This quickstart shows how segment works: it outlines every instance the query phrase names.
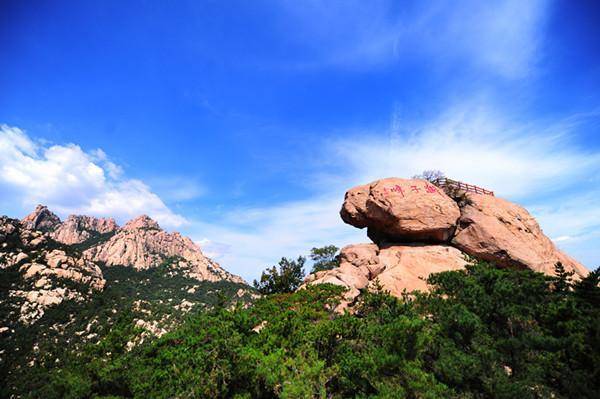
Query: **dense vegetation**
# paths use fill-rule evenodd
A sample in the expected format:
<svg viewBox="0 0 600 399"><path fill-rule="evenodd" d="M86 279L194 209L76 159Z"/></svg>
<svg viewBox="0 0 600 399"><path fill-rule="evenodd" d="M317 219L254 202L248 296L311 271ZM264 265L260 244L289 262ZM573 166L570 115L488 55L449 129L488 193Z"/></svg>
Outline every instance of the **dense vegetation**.
<svg viewBox="0 0 600 399"><path fill-rule="evenodd" d="M559 265L559 276L553 279L528 270L503 270L479 262L463 271L445 272L431 277L432 293L396 299L383 292L363 293L354 314L337 315L331 311L341 296L341 287L322 285L292 293L268 295L248 308L217 307L194 315L175 331L128 351L126 345L133 333L130 323L117 324L100 343L88 346L57 367L39 367L33 374L45 383L21 386L25 396L49 398L127 397L156 398L235 397L239 398L364 397L409 398L600 398L600 294L598 270L582 281L575 284Z"/></svg>
<svg viewBox="0 0 600 399"><path fill-rule="evenodd" d="M103 274L107 282L104 290L93 295L89 301L82 302L67 300L56 306L47 309L42 318L31 325L20 324L17 319L21 298L8 297L11 289L27 287L33 283L24 280L17 266L0 269L0 325L15 329L14 333L3 335L0 341L0 397L5 397L17 390L27 391L45 383L45 368L59 366L68 363L67 347L72 353L80 352L85 345L101 347L116 336L122 337L126 334L132 341L148 334L134 325L139 319L152 324L159 328L169 328L182 322L190 315L210 307L228 305L235 301L245 301L251 291L244 285L223 281L217 282L199 281L177 273L177 258L171 258L154 268L138 271L130 267L117 266L103 267ZM63 283L78 291L76 283L65 279ZM37 368L27 367L34 358ZM241 288L244 292L241 297L236 294ZM181 306L182 302L193 306ZM84 286L80 291L88 290Z"/></svg>

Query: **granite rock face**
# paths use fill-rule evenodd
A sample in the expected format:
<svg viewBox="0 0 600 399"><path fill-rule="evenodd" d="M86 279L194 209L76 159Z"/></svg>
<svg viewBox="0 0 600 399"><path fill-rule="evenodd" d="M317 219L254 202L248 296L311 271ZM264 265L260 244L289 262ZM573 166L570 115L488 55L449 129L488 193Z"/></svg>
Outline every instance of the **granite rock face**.
<svg viewBox="0 0 600 399"><path fill-rule="evenodd" d="M356 244L342 248L340 266L332 270L318 272L307 277L303 287L309 284L330 283L347 288L343 302L337 310L343 310L352 304L363 289L373 289L377 284L397 297L405 292L429 290L426 280L430 274L445 271L463 269L469 262L469 256L479 260L489 261L499 267L526 268L549 275L554 275L556 262L561 262L566 270L574 272L575 278L585 277L589 272L584 266L559 250L549 238L545 236L536 220L521 206L494 196L461 191L447 187L443 189L425 180L413 179L388 178L352 188L346 193L340 214L344 222L361 229L366 227L373 244Z"/></svg>
<svg viewBox="0 0 600 399"><path fill-rule="evenodd" d="M464 254L460 250L448 245L406 244L404 245L387 245L379 249L379 259L385 270L377 276L379 284L393 295L401 296L403 292L410 292L414 290L424 291L428 290L426 281L430 274L446 271L463 269L468 263Z"/></svg>
<svg viewBox="0 0 600 399"><path fill-rule="evenodd" d="M340 214L344 222L359 228L368 227L369 237L376 242L413 242L417 241L436 242L444 242L451 238L460 214L459 206L439 188L424 180L414 179L386 178L361 186L350 189L346 194Z"/></svg>
<svg viewBox="0 0 600 399"><path fill-rule="evenodd" d="M479 259L493 262L499 266L508 267L528 268L546 274L553 274L555 264L560 261L567 270L574 271L577 276L582 277L586 276L588 272L584 266L560 251L548 237L544 235L539 225L526 209L518 205L497 197L478 194L468 194L469 202L462 210L456 233L451 243L466 253Z"/></svg>
<svg viewBox="0 0 600 399"><path fill-rule="evenodd" d="M42 205L37 205L34 211L21 220L22 227L29 230L35 230L44 232L53 231L61 222L57 215L51 212L46 206Z"/></svg>
<svg viewBox="0 0 600 399"><path fill-rule="evenodd" d="M98 218L80 215L70 215L64 223L60 224L50 235L54 240L68 245L81 243L91 238L102 234L111 233L117 230L118 226L114 219L110 218Z"/></svg>
<svg viewBox="0 0 600 399"><path fill-rule="evenodd" d="M199 246L190 239L176 232L168 233L161 229L157 222L147 216L143 215L128 222L124 227L120 229L106 241L86 250L84 254L84 258L97 262L102 262L108 266L119 265L131 266L137 269L147 269L158 265L169 258L178 258L181 265L186 271L186 275L190 276L199 280L215 281L226 280L238 283L245 283L243 279L227 272L217 263L204 256Z"/></svg>

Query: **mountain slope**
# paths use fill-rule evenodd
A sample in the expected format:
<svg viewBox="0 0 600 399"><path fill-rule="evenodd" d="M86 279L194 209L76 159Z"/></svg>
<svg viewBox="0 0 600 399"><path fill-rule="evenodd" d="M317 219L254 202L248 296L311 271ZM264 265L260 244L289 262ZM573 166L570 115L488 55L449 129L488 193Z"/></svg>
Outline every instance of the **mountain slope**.
<svg viewBox="0 0 600 399"><path fill-rule="evenodd" d="M26 375L31 367L49 362L60 364L67 351L77 351L81 345L97 342L110 335L114 328L125 328L133 332L129 350L151 336L159 336L175 327L193 313L213 306L252 301L254 293L240 277L230 274L213 261L203 255L201 249L187 237L163 231L158 224L146 216L137 217L121 228L111 219L100 219L87 216L70 216L64 223L44 206L38 206L35 211L22 220L0 217L0 364L2 385L7 389Z"/></svg>

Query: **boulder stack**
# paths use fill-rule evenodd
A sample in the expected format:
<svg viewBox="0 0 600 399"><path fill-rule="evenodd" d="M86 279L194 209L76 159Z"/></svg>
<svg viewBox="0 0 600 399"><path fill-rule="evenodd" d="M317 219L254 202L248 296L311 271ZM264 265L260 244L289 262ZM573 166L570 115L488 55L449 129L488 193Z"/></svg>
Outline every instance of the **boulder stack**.
<svg viewBox="0 0 600 399"><path fill-rule="evenodd" d="M360 290L379 284L393 295L400 296L404 292L428 289L426 279L430 274L450 270L463 269L468 262L466 255L482 260L490 261L499 267L526 268L552 276L556 262L561 262L567 271L573 271L577 279L586 276L589 272L584 266L560 251L542 231L537 222L523 207L492 195L448 190L452 197L444 190L425 180L417 179L385 178L347 190L340 214L344 222L361 229L367 228L367 234L374 244L353 244L342 249L340 266L332 270L319 272L308 276L304 284L333 283L348 288L342 310L358 296Z"/></svg>

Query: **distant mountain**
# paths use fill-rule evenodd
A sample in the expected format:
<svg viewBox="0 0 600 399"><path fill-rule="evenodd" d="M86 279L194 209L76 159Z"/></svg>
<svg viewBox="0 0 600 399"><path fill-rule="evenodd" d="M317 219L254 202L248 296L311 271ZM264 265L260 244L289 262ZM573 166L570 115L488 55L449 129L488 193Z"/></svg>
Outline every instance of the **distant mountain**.
<svg viewBox="0 0 600 399"><path fill-rule="evenodd" d="M152 268L171 256L181 258L179 266L186 269L186 273L191 277L200 280L216 281L225 280L245 284L243 279L222 269L219 264L204 256L199 246L190 239L177 232L168 233L161 229L157 222L145 215L132 219L120 228L112 218L107 219L80 215L71 215L64 223L44 205L38 205L35 210L21 221L21 225L27 230L37 230L47 233L48 237L59 243L70 245L82 252L85 259L111 266L117 265L133 267L138 270Z"/></svg>
<svg viewBox="0 0 600 399"><path fill-rule="evenodd" d="M13 219L6 216L0 217L0 356L1 380L8 384L15 383L26 374L26 369L40 362L60 362L66 345L71 351L88 342L95 342L106 336L117 325L139 329L137 336L129 345L134 346L148 337L161 335L180 323L190 313L216 305L250 301L255 294L243 279L226 271L217 263L205 256L197 244L178 233L166 233L155 221L145 215L138 217L119 227L113 219L97 218L89 216L71 215L63 222L45 206L39 204L33 212L21 220Z"/></svg>

